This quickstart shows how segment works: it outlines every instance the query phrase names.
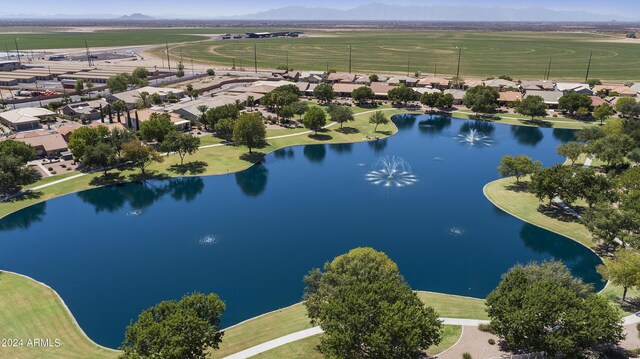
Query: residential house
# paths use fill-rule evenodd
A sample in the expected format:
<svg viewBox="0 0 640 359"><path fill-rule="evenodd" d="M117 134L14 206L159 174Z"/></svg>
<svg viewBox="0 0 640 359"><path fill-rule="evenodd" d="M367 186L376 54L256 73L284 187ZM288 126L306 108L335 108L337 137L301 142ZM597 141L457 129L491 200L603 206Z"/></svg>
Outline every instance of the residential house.
<svg viewBox="0 0 640 359"><path fill-rule="evenodd" d="M536 80L532 81L524 81L520 84L520 88L524 91L551 91L555 90L556 85L553 81L545 80Z"/></svg>
<svg viewBox="0 0 640 359"><path fill-rule="evenodd" d="M418 86L425 87L430 87L440 89L445 89L449 88L450 84L450 80L444 78L438 77L427 77L419 80L418 85Z"/></svg>
<svg viewBox="0 0 640 359"><path fill-rule="evenodd" d="M415 78L406 76L396 76L391 78L386 81L386 82L391 85L399 85L401 84L410 87L414 87L418 85L419 80Z"/></svg>
<svg viewBox="0 0 640 359"><path fill-rule="evenodd" d="M17 134L11 137L13 139L28 144L35 148L37 157L55 158L60 156L62 152L68 151L67 143L60 133L43 130L39 130L37 131L33 131Z"/></svg>
<svg viewBox="0 0 640 359"><path fill-rule="evenodd" d="M45 119L50 117L54 117L55 113L47 109L31 107L32 108L21 108L0 113L0 122L14 131L23 131L36 129L40 128L40 122Z"/></svg>
<svg viewBox="0 0 640 359"><path fill-rule="evenodd" d="M563 94L567 94L573 92L583 94L593 95L593 92L588 84L578 83L556 83L556 90L562 92Z"/></svg>
<svg viewBox="0 0 640 359"><path fill-rule="evenodd" d="M518 84L512 81L503 79L490 79L484 81L484 86L490 87L500 92L505 91L511 91L515 89L519 88Z"/></svg>
<svg viewBox="0 0 640 359"><path fill-rule="evenodd" d="M549 107L553 108L557 108L559 103L559 99L565 94L560 91L548 91L536 90L532 90L525 93L524 98L532 96L537 96L542 97L544 101Z"/></svg>
<svg viewBox="0 0 640 359"><path fill-rule="evenodd" d="M336 83L332 85L333 89L337 96L342 97L351 97L351 95L352 91L358 88L363 87L363 85L358 84Z"/></svg>
<svg viewBox="0 0 640 359"><path fill-rule="evenodd" d="M594 93L598 95L609 96L613 96L614 95L622 97L636 97L638 93L629 87L621 85L596 85L593 90Z"/></svg>
<svg viewBox="0 0 640 359"><path fill-rule="evenodd" d="M395 87L390 85L385 82L372 82L370 86L376 98L388 98L388 93L390 90L394 88Z"/></svg>
<svg viewBox="0 0 640 359"><path fill-rule="evenodd" d="M101 113L101 108L109 104L105 101L101 100L96 100L92 101L88 101L77 103L72 103L68 104L61 109L62 113L73 118L82 119L92 121L100 120L104 114L104 109Z"/></svg>
<svg viewBox="0 0 640 359"><path fill-rule="evenodd" d="M356 75L357 74L336 72L337 73L331 73L327 76L326 81L326 82L331 84L338 83L352 83L356 80Z"/></svg>
<svg viewBox="0 0 640 359"><path fill-rule="evenodd" d="M149 120L153 114L169 114L170 120L176 128L177 130L184 131L188 131L191 127L191 121L187 119L182 118L176 113L171 113L149 109L137 110L138 120L142 123Z"/></svg>
<svg viewBox="0 0 640 359"><path fill-rule="evenodd" d="M446 89L445 91L444 89L444 94L450 94L453 96L454 100L454 105L458 105L462 104L463 99L466 94L466 90L454 89Z"/></svg>
<svg viewBox="0 0 640 359"><path fill-rule="evenodd" d="M501 106L508 106L513 104L518 101L522 100L522 93L518 91L504 91L499 93L499 97L498 102Z"/></svg>

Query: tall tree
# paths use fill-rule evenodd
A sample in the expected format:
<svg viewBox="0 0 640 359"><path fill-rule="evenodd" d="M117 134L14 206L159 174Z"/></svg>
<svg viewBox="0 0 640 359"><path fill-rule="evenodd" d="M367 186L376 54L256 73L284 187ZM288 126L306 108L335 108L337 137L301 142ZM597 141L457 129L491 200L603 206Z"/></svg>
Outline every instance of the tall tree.
<svg viewBox="0 0 640 359"><path fill-rule="evenodd" d="M379 125L389 123L390 121L384 114L382 111L375 111L369 118L369 123L375 125L374 130L374 132L377 132L377 129Z"/></svg>
<svg viewBox="0 0 640 359"><path fill-rule="evenodd" d="M504 275L498 287L491 292L486 299L487 311L491 321L491 329L512 348L526 352L544 352L551 357L559 356L564 357L579 358L617 344L624 338L621 313L618 309L610 305L607 299L594 293L590 290L586 291L583 283L567 282L564 278L571 276L567 268L562 265L545 263L539 264L533 263L526 266L516 266ZM545 269L546 265L553 268Z"/></svg>
<svg viewBox="0 0 640 359"><path fill-rule="evenodd" d="M142 139L149 142L152 141L157 141L158 143L162 143L167 135L172 132L176 131L175 127L171 121L169 113L152 113L148 120L143 122L140 129L140 135Z"/></svg>
<svg viewBox="0 0 640 359"><path fill-rule="evenodd" d="M23 186L37 181L37 172L32 168L26 166L27 162L36 158L36 150L31 146L19 141L9 139L0 142L0 195L5 195L18 190Z"/></svg>
<svg viewBox="0 0 640 359"><path fill-rule="evenodd" d="M419 358L428 347L441 342L442 324L433 308L425 306L400 275L396 264L385 255L370 248L358 248L336 258L324 266L324 271L313 269L305 278L306 287L304 297L308 315L314 324L319 324L324 330L326 335L321 339L320 350L326 357L354 358Z"/></svg>
<svg viewBox="0 0 640 359"><path fill-rule="evenodd" d="M494 113L497 106L497 101L499 97L499 93L491 87L485 86L477 86L467 91L463 99L463 104L474 112L477 113Z"/></svg>
<svg viewBox="0 0 640 359"><path fill-rule="evenodd" d="M145 170L147 166L153 162L163 162L164 160L159 154L150 147L145 145L141 142L137 140L133 140L122 145L122 149L123 157L125 160L130 162L141 170L141 174L144 175L146 174Z"/></svg>
<svg viewBox="0 0 640 359"><path fill-rule="evenodd" d="M557 147L557 153L561 156L565 157L571 161L571 165L574 165L576 160L578 159L581 154L585 152L585 146L578 142L573 141L567 142L562 144Z"/></svg>
<svg viewBox="0 0 640 359"><path fill-rule="evenodd" d="M118 158L115 150L113 146L104 142L100 142L95 145L88 147L85 151L81 160L84 167L91 170L103 170L105 175L106 175L109 169L118 163Z"/></svg>
<svg viewBox="0 0 640 359"><path fill-rule="evenodd" d="M397 103L401 103L406 106L407 103L418 99L418 93L411 88L404 85L399 85L388 91L388 98L390 102Z"/></svg>
<svg viewBox="0 0 640 359"><path fill-rule="evenodd" d="M198 150L200 143L200 139L196 137L189 133L183 133L174 131L167 134L167 135L161 145L161 149L166 152L170 152L177 153L180 158L180 165L184 165L183 164L184 159L187 154L194 154Z"/></svg>
<svg viewBox="0 0 640 359"><path fill-rule="evenodd" d="M543 164L539 161L534 161L529 157L525 155L513 156L506 155L501 159L501 163L498 167L498 170L501 176L504 177L514 176L516 178L516 182L519 183L521 178L534 173L540 169Z"/></svg>
<svg viewBox="0 0 640 359"><path fill-rule="evenodd" d="M614 113L612 107L608 104L601 104L595 108L593 112L593 116L595 120L600 122L600 125L603 125L605 121L611 117Z"/></svg>
<svg viewBox="0 0 640 359"><path fill-rule="evenodd" d="M620 248L616 252L612 258L604 258L604 264L597 266L598 272L602 275L604 280L609 280L614 284L623 287L623 294L621 300L625 302L628 289L640 286L640 253L632 249Z"/></svg>
<svg viewBox="0 0 640 359"><path fill-rule="evenodd" d="M330 117L331 121L339 123L341 130L343 127L343 123L354 120L353 112L350 107L335 105L330 105L327 111Z"/></svg>
<svg viewBox="0 0 640 359"><path fill-rule="evenodd" d="M170 300L162 302L142 312L135 323L131 323L126 330L125 339L120 349L124 351L123 358L164 358L171 359L194 358L204 359L208 357L207 349L218 349L224 334L220 329L220 320L225 309L225 303L215 294L208 294L195 293L185 296L179 301Z"/></svg>
<svg viewBox="0 0 640 359"><path fill-rule="evenodd" d="M536 117L543 117L547 116L547 111L548 107L545 103L543 98L539 96L529 96L520 101L516 104L515 109L516 113L520 114L524 116L531 117L532 121Z"/></svg>
<svg viewBox="0 0 640 359"><path fill-rule="evenodd" d="M313 94L315 98L316 98L322 103L328 103L335 99L336 95L331 85L326 83L324 84L320 84L313 90Z"/></svg>
<svg viewBox="0 0 640 359"><path fill-rule="evenodd" d="M252 148L260 146L265 143L266 133L266 129L263 118L260 114L254 113L246 113L239 116L237 120L235 120L235 125L233 133L233 141L239 145L244 145L248 147L250 153L252 153Z"/></svg>
<svg viewBox="0 0 640 359"><path fill-rule="evenodd" d="M316 107L311 107L305 114L302 121L305 128L314 131L317 136L318 131L322 129L326 124L326 115L325 111L320 108Z"/></svg>
<svg viewBox="0 0 640 359"><path fill-rule="evenodd" d="M567 112L572 115L581 108L590 108L592 104L591 98L586 94L580 94L575 92L571 92L560 97L558 107L562 110Z"/></svg>
<svg viewBox="0 0 640 359"><path fill-rule="evenodd" d="M358 103L359 105L363 105L370 101L374 99L375 95L371 88L367 86L363 86L353 90L351 94L352 99Z"/></svg>
<svg viewBox="0 0 640 359"><path fill-rule="evenodd" d="M622 116L629 118L635 118L640 116L640 104L633 98L620 98L616 104L616 109L620 114Z"/></svg>

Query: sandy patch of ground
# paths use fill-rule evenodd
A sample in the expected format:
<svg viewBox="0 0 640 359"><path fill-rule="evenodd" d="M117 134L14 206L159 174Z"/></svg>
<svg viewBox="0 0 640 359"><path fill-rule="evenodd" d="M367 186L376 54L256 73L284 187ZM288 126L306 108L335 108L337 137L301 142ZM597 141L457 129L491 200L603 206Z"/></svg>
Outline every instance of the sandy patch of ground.
<svg viewBox="0 0 640 359"><path fill-rule="evenodd" d="M588 42L605 43L614 43L635 44L640 44L640 39L624 38L615 38L611 37L613 38L603 39L598 39L588 40Z"/></svg>

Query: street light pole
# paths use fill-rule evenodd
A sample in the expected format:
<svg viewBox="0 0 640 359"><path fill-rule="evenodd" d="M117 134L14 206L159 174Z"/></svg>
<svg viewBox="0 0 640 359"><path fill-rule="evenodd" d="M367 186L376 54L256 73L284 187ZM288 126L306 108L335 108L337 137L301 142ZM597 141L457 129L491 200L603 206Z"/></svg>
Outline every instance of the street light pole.
<svg viewBox="0 0 640 359"><path fill-rule="evenodd" d="M20 52L18 46L18 38L14 38L18 60L18 62L21 62Z"/></svg>

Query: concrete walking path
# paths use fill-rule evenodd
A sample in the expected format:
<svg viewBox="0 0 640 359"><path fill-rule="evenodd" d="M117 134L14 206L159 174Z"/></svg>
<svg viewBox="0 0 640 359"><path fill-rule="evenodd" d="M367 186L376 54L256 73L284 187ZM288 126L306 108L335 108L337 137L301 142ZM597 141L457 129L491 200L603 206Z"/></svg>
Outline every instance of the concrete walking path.
<svg viewBox="0 0 640 359"><path fill-rule="evenodd" d="M272 349L300 340L320 334L324 332L320 326L315 327L292 333L252 347L226 357L223 359L243 359L251 357ZM476 327L482 324L488 324L489 320L462 319L458 318L440 318L445 325L455 325Z"/></svg>

